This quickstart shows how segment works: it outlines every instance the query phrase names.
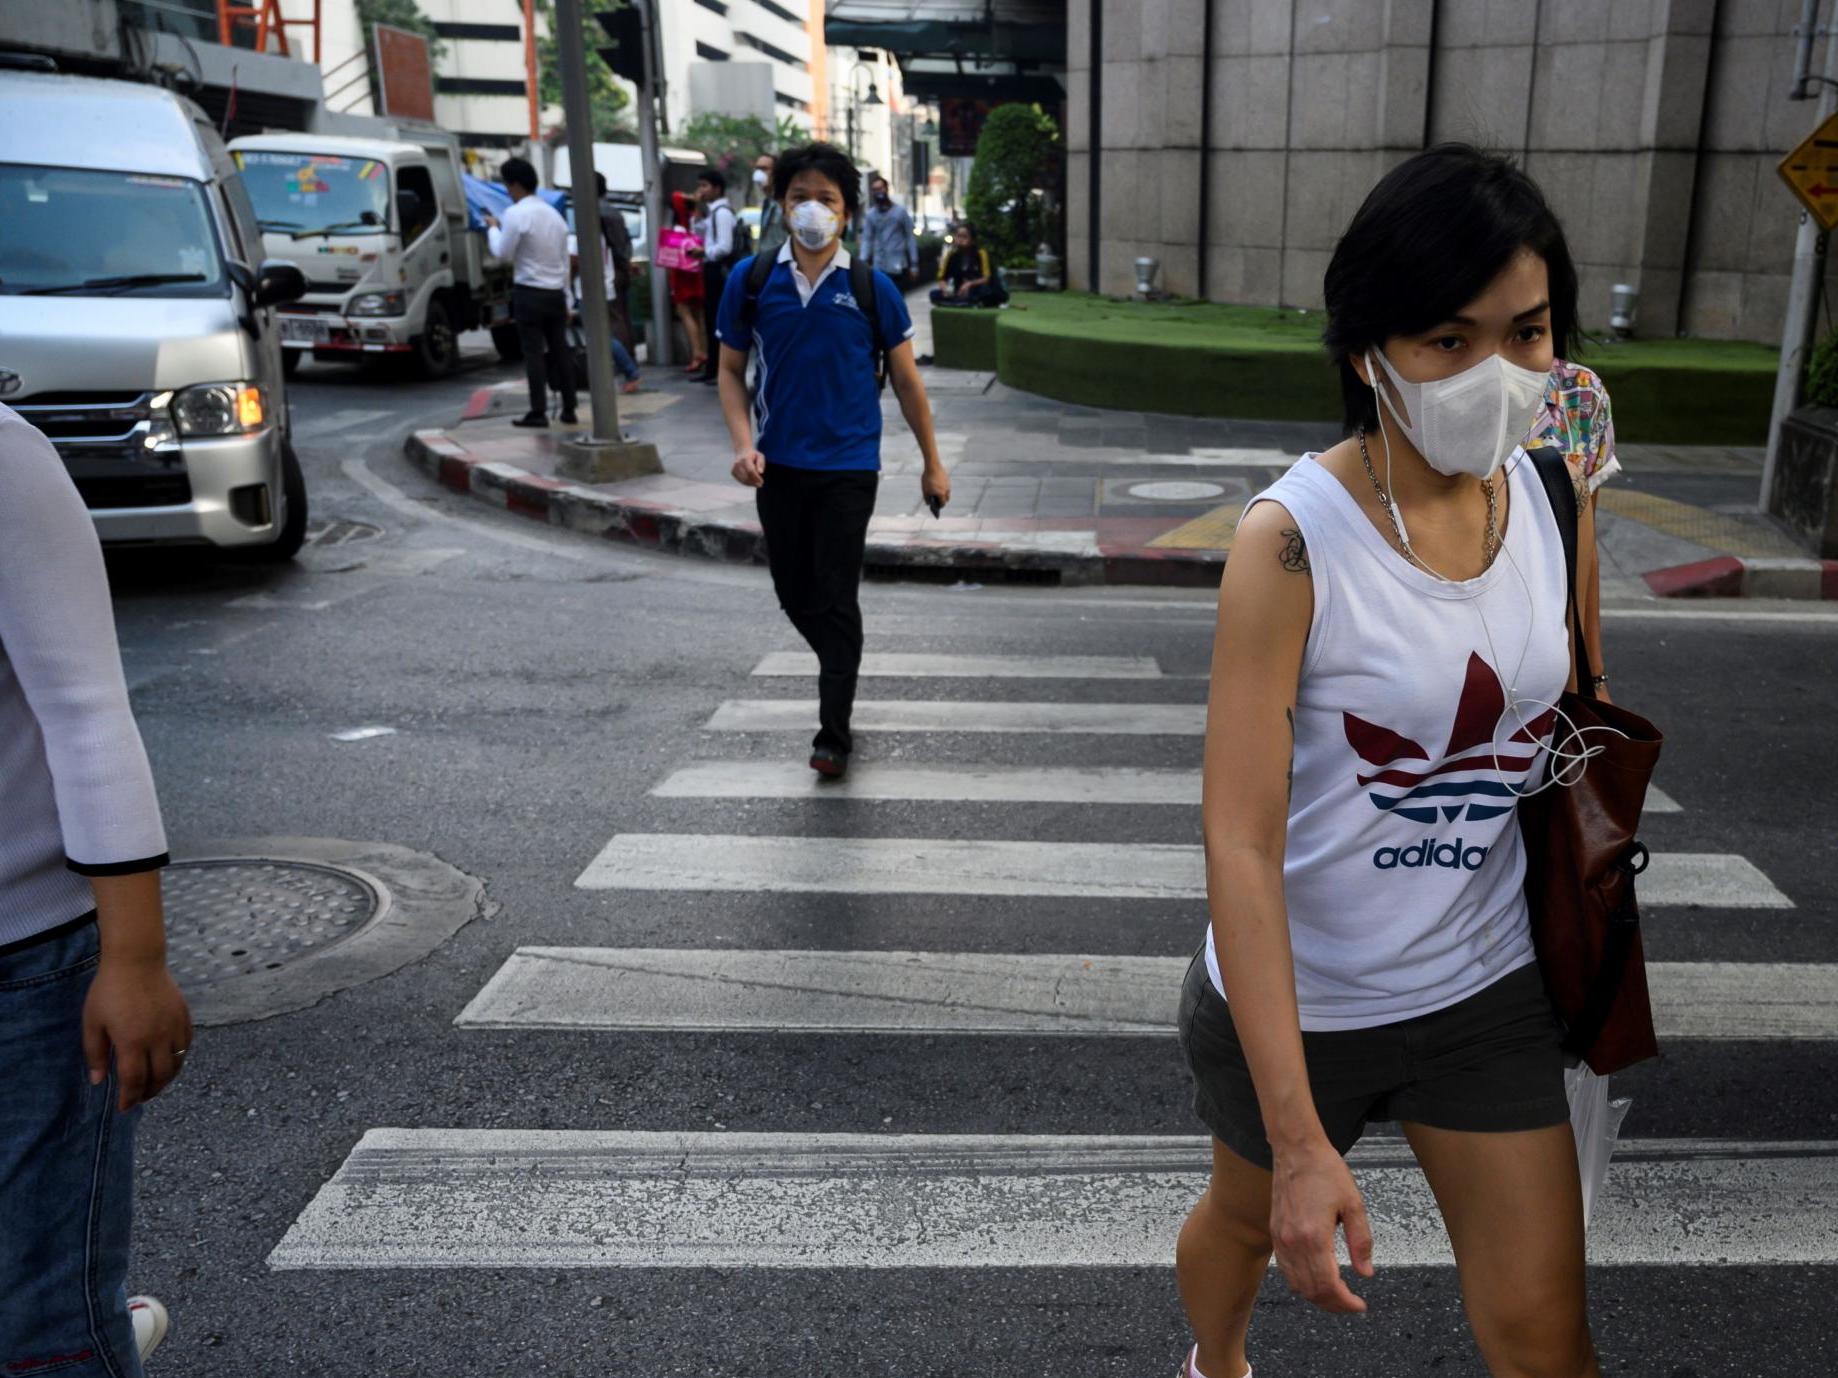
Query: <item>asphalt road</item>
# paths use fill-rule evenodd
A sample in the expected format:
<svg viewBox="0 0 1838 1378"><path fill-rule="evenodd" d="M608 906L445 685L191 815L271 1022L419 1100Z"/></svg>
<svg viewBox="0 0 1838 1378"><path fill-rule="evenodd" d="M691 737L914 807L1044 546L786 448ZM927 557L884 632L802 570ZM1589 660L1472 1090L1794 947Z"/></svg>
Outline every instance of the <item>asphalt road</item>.
<svg viewBox="0 0 1838 1378"><path fill-rule="evenodd" d="M644 555L536 526L440 490L399 457L406 429L450 417L470 387L503 373L480 357L466 376L433 386L309 366L293 386L294 418L322 543L283 570L161 557L114 561L123 652L178 855L230 836L376 840L435 854L481 880L494 907L422 960L296 1013L201 1032L186 1075L144 1120L135 1287L165 1298L176 1323L155 1375L920 1375L1172 1373L1186 1341L1169 1266L1090 1267L1071 1250L1024 1267L797 1267L750 1263L714 1248L711 1266L599 1268L538 1248L519 1266L270 1267L269 1257L371 1129L586 1130L772 1134L1193 1135L1186 1080L1172 1037L472 1028L454 1021L520 946L1187 956L1200 937L1204 907L1193 900L1033 894L849 894L774 888L774 861L754 889L577 888L576 881L617 833L729 836L1001 839L1118 845L1199 841L1194 809L1100 803L653 797L653 786L696 760L797 761L802 734L705 730L724 701L812 696L811 682L750 675L768 653L796 648L761 572ZM1793 909L1677 908L1648 915L1649 961L1838 963L1832 684L1838 665L1838 621L1803 606L1784 621L1695 608L1614 619L1609 633L1617 693L1668 731L1659 782L1682 808L1650 822L1653 850L1744 857L1793 902ZM895 678L868 682L872 699L1110 704L1202 702L1212 629L1206 597L1147 590L1073 591L878 585L867 592L871 652L1154 658L1155 679ZM1606 1372L1688 1378L1830 1371L1838 1252L1831 1219L1802 1219L1812 1264L1719 1267L1717 1241L1699 1239L1681 1262L1595 1268L1592 1305ZM1616 1082L1634 1104L1625 1135L1640 1140L1838 1141L1838 1042L1712 1038L1674 1041L1663 1059ZM1252 1337L1259 1374L1480 1373L1449 1268L1386 1266L1382 1233L1370 1316L1350 1323L1319 1316L1269 1284ZM1199 742L1191 735L879 733L859 756L888 766L1193 770ZM514 1237L534 1219L516 1194L482 1201L465 1235ZM839 1175L838 1207L887 1183ZM1838 1159L1810 1165L1828 1205ZM598 1185L586 1180L574 1200L591 1217ZM345 742L332 735L362 726L394 731ZM363 1190L387 1207L387 1171ZM1688 1217L1692 1201L1649 1204Z"/></svg>

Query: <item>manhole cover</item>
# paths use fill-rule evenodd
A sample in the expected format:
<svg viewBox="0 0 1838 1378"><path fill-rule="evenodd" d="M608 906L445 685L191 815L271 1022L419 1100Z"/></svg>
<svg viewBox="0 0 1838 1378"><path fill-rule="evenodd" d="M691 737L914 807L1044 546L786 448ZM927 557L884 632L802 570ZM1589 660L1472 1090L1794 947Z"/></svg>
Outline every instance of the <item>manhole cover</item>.
<svg viewBox="0 0 1838 1378"><path fill-rule="evenodd" d="M381 897L362 877L327 865L257 859L176 862L166 870L162 887L167 917L169 965L181 986L199 986L250 973L279 970L301 955L333 944L362 928L377 912Z"/></svg>
<svg viewBox="0 0 1838 1378"><path fill-rule="evenodd" d="M1144 499L1162 501L1192 501L1209 499L1223 495L1225 489L1219 484L1202 481L1184 481L1177 480L1133 483L1126 490L1131 496Z"/></svg>
<svg viewBox="0 0 1838 1378"><path fill-rule="evenodd" d="M307 543L321 547L329 547L377 539L383 534L381 528L366 522L347 520L336 520L329 523L308 528Z"/></svg>

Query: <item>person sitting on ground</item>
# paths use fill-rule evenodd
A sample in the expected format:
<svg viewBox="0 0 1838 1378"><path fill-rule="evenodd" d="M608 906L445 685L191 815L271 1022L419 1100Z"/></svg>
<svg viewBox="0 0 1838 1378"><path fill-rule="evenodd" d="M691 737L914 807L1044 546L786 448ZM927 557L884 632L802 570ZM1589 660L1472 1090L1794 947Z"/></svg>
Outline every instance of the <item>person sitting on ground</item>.
<svg viewBox="0 0 1838 1378"><path fill-rule="evenodd" d="M940 263L939 286L931 291L930 298L934 306L999 306L1007 301L1007 293L994 273L987 251L978 245L974 231L968 223L961 223L953 230L953 246Z"/></svg>

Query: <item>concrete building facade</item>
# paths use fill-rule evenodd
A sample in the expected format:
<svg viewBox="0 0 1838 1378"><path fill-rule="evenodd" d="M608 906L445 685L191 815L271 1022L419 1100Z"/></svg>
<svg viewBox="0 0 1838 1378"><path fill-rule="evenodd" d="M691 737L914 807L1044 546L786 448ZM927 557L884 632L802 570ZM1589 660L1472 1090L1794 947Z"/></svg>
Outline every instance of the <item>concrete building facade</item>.
<svg viewBox="0 0 1838 1378"><path fill-rule="evenodd" d="M1799 0L1068 0L1068 266L1073 286L1130 292L1138 255L1160 260L1162 288L1225 302L1319 306L1323 273L1339 235L1376 179L1409 154L1440 140L1461 139L1512 155L1541 183L1565 226L1580 273L1585 327L1606 328L1613 283L1639 287L1638 333L1779 341L1799 210L1774 167L1814 126L1816 102L1790 100Z"/></svg>
<svg viewBox="0 0 1838 1378"><path fill-rule="evenodd" d="M822 125L827 115L828 92L825 82L821 0L665 0L659 7L663 70L669 119L674 129L699 112L691 92L703 92L703 109L720 113L761 115L769 125L786 116L807 129ZM771 71L771 111L751 109L726 109L718 97L723 85L718 72L707 73L708 64L762 63ZM704 79L692 82L692 69L703 68Z"/></svg>

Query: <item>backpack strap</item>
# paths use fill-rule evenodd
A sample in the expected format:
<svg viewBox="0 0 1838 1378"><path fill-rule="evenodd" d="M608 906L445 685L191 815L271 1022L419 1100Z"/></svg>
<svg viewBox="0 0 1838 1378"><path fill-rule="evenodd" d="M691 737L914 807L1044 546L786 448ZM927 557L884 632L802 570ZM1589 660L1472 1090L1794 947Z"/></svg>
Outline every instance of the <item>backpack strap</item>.
<svg viewBox="0 0 1838 1378"><path fill-rule="evenodd" d="M775 265L775 256L762 252L753 254L748 266L741 309L741 323L751 332L756 317L758 301Z"/></svg>
<svg viewBox="0 0 1838 1378"><path fill-rule="evenodd" d="M1580 515L1576 490L1569 467L1558 449L1538 446L1525 452L1533 462L1553 511L1564 550L1567 580L1568 611L1572 632L1572 648L1580 694L1594 698L1593 671L1582 628L1577 595L1579 527Z"/></svg>
<svg viewBox="0 0 1838 1378"><path fill-rule="evenodd" d="M849 268L850 285L856 304L868 320L872 335L877 389L885 389L888 372L888 351L886 343L882 337L873 268L858 258L852 258Z"/></svg>

